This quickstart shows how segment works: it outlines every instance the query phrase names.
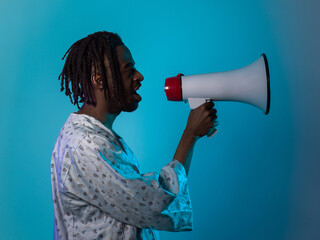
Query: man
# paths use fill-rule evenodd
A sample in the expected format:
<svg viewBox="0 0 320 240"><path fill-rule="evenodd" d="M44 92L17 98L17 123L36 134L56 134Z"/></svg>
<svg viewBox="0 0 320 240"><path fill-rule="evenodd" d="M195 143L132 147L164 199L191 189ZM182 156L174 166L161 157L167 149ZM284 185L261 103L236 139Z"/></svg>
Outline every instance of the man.
<svg viewBox="0 0 320 240"><path fill-rule="evenodd" d="M68 54L63 70L59 77L61 81L61 91L65 89L65 93L70 99L73 104L77 104L79 111L71 113L69 117L63 126L54 147L51 159L51 178L54 209L54 239L131 239L159 239L157 230L172 231L192 231L192 209L187 182L187 178L194 145L199 138L205 135L213 125L212 120L217 118L213 102L209 102L190 112L186 127L173 158L160 172L141 173L138 162L123 138L116 133L112 127L116 118L122 111L131 112L137 109L141 96L136 92L144 78L140 72L134 67L135 63L129 50L123 43L118 35L110 32L96 32L74 43L69 49L62 59ZM78 104L78 97L84 103L80 109ZM71 82L73 100L69 86Z"/></svg>

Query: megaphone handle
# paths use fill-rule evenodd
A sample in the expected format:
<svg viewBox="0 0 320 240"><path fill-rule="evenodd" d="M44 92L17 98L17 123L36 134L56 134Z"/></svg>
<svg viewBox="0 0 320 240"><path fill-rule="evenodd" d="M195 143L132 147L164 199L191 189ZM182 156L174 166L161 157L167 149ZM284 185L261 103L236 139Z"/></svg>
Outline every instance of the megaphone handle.
<svg viewBox="0 0 320 240"><path fill-rule="evenodd" d="M192 109L194 109L207 102L211 101L211 99L209 98L188 98L188 101L190 105L191 110ZM214 122L214 126L208 131L207 136L209 138L213 137L216 133L218 130L214 127L218 126L218 122L216 121L212 121Z"/></svg>
<svg viewBox="0 0 320 240"><path fill-rule="evenodd" d="M212 128L210 128L207 134L207 137L209 138L213 137L217 132L219 130L214 127L218 126L218 122L217 121L213 121L214 125ZM206 99L205 102L207 102L211 101L211 99Z"/></svg>
<svg viewBox="0 0 320 240"><path fill-rule="evenodd" d="M219 130L215 128L218 124L218 122L216 121L214 121L214 126L211 128L209 130L207 134L207 137L209 138L213 137L217 132Z"/></svg>

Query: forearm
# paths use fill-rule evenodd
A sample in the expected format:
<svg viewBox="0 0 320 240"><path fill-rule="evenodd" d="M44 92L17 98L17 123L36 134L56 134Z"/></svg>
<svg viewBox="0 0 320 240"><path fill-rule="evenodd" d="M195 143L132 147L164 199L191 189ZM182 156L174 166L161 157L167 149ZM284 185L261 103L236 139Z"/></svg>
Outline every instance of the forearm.
<svg viewBox="0 0 320 240"><path fill-rule="evenodd" d="M185 161L184 165L186 172L187 176L190 168L190 166L193 154L194 146L195 146L195 142L194 142L190 150L189 151Z"/></svg>
<svg viewBox="0 0 320 240"><path fill-rule="evenodd" d="M174 156L174 159L178 160L180 162L184 165L186 172L187 176L188 175L189 169L190 166L193 153L194 146L196 142L197 138L185 130L180 140Z"/></svg>

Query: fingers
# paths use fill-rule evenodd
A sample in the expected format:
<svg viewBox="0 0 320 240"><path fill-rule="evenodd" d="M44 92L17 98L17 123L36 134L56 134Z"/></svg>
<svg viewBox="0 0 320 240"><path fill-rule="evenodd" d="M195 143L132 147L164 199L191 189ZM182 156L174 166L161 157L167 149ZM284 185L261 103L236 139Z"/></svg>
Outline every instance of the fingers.
<svg viewBox="0 0 320 240"><path fill-rule="evenodd" d="M213 108L215 105L213 101L211 99L210 101L205 103L204 105L203 103L203 108L204 108L209 111L209 115L213 117L213 118L217 118L216 117L217 110L214 108Z"/></svg>
<svg viewBox="0 0 320 240"><path fill-rule="evenodd" d="M214 120L217 119L217 111L214 107L213 109L209 110L209 114L211 118L212 121L214 118Z"/></svg>
<svg viewBox="0 0 320 240"><path fill-rule="evenodd" d="M187 124L187 128L191 128L195 135L201 137L207 134L210 130L218 125L216 120L217 118L217 110L214 108L215 104L212 100L210 101L205 103L201 106L193 110L191 110L189 116Z"/></svg>
<svg viewBox="0 0 320 240"><path fill-rule="evenodd" d="M213 101L211 99L210 101L203 104L203 107L206 109L212 109L214 106L215 105Z"/></svg>

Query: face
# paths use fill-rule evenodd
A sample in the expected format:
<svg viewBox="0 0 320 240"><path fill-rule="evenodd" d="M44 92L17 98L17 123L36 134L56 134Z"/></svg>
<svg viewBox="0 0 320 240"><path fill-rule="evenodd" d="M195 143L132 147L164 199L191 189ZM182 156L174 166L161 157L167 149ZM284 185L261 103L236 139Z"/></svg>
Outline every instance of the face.
<svg viewBox="0 0 320 240"><path fill-rule="evenodd" d="M140 72L136 70L134 61L131 54L130 50L124 45L116 46L116 51L118 56L118 60L120 71L120 78L122 78L117 81L121 81L122 89L120 89L119 95L121 106L120 110L117 106L118 104L114 102L108 104L108 111L111 113L120 113L121 111L130 112L136 110L138 106L138 102L142 99L140 95L136 93L137 89L141 86L141 82L144 78ZM95 88L95 95L102 95L102 82L100 73L97 70L97 75L94 75L94 69L92 65L92 72L91 81ZM108 85L112 90L113 84L111 80L111 76L112 76L109 63L105 54L104 59L104 63L106 67L106 73L109 80ZM111 98L114 98L113 93L111 90ZM103 102L105 99L103 96Z"/></svg>
<svg viewBox="0 0 320 240"><path fill-rule="evenodd" d="M144 78L142 74L135 68L135 63L132 57L130 50L124 45L119 45L116 49L118 57L118 60L120 68L122 86L122 90L120 93L120 100L122 104L122 109L120 110L127 112L131 112L137 109L139 103L142 99L140 95L136 93L137 89L141 86L141 82Z"/></svg>

